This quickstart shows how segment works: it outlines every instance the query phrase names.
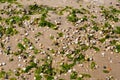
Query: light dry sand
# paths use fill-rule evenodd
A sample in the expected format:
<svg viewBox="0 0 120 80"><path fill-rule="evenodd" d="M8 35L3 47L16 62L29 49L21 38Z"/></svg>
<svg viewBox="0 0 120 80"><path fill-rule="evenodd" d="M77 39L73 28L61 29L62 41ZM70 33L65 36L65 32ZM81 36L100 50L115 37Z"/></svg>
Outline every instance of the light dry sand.
<svg viewBox="0 0 120 80"><path fill-rule="evenodd" d="M54 30L47 28L46 27L42 28L36 26L30 25L34 31L30 30L29 31L28 25L24 28L18 27L15 29L19 30L19 34L15 35L10 37L10 40L7 44L6 42L6 47L9 46L11 46L11 50L16 51L17 51L18 48L16 47L18 42L22 42L19 40L22 39L25 37L24 35L24 31L26 31L30 34L26 37L31 40L31 41L35 46L36 47L45 51L48 53L50 52L46 49L48 48L52 48L56 50L60 50L64 44L64 43L66 44L70 41L68 41L62 38L61 38L57 41L64 40L60 43L60 47L57 47L53 45L54 41L50 40L50 34L56 37L57 37L57 33L62 31L62 29L66 30L70 30L67 32L63 31L63 33L64 35L71 34L76 30L76 27L72 24L66 20L66 16L68 13L61 15L62 16L53 13L49 13L50 16L49 19L51 22L55 23L55 20L61 22L60 28L58 30ZM98 52L93 51L95 50L90 49L84 52L84 54L88 56L93 58L93 59L97 64L98 68L94 70L91 70L89 67L90 63L88 62L83 63L84 66L82 67L81 68L80 64L76 65L73 67L79 74L83 73L87 73L91 75L93 77L89 78L85 78L85 80L110 80L105 78L111 76L115 77L114 78L113 80L120 80L120 54L109 51L105 51L105 45L103 45L100 43L97 45L102 47L99 48L102 49ZM101 16L100 17L99 8L96 6L102 5L106 6L110 6L113 5L114 7L117 2L116 0L18 0L18 2L22 4L27 10L28 6L34 3L36 3L40 5L46 5L54 7L61 7L70 6L75 8L79 8L81 4L85 9L87 5L91 5L92 8L88 10L92 11L96 11L94 14L98 16L99 17L95 20L98 22L104 22ZM0 63L5 62L6 64L5 66L1 66L0 68L2 68L6 71L9 71L9 69L14 70L18 68L22 68L25 67L29 61L29 57L28 59L18 59L18 56L14 56L12 54L8 55L4 54L0 54ZM59 55L56 54L55 56L52 55L54 62L53 60L53 65L54 67L58 67L58 65L57 64L62 61L61 58L62 57L66 60L63 60L67 62L67 61L66 57ZM70 38L72 39L70 40L75 40L80 34L81 36L81 37L86 35L86 32L82 31L79 33L73 34ZM25 80L34 80L34 73L33 75L34 70L34 68L31 72L31 73L29 76L27 73L23 74L26 78ZM40 33L44 34L39 37L40 40L36 43L34 36L37 32L42 32ZM107 74L102 72L103 70L103 66L106 66L111 68L111 69L110 73ZM62 74L59 78L62 78L66 80L70 80L69 77L70 73L67 73L67 75ZM43 54L38 54L34 56L37 58L35 59L43 58L47 55ZM10 63L8 58L11 56L13 56L13 57L14 61L11 62ZM75 45L71 45L69 46L71 50L75 48ZM102 37L102 35L97 34L93 34L97 37ZM34 55L33 52L32 52L28 50L28 51L30 55ZM37 17L39 17L39 15L33 15L32 18ZM102 53L105 53L105 56L103 57ZM20 77L16 80L22 80ZM43 46L41 47L38 45L42 44ZM0 7L2 6L3 7L4 5L0 3L1 4ZM21 64L21 66L20 67L17 65ZM83 38L83 42L85 40L87 40ZM28 61L28 62L24 62L25 60ZM119 23L115 25L120 25ZM0 47L0 51L2 50ZM61 17L61 19L58 18ZM82 15L77 15L80 16ZM84 24L79 24L82 25ZM23 33L23 36L20 35L22 35ZM55 79L58 80L60 79ZM6 3L5 5L7 5ZM89 34L88 32L87 34ZM118 39L120 39L119 37ZM1 39L0 41L2 41Z"/></svg>

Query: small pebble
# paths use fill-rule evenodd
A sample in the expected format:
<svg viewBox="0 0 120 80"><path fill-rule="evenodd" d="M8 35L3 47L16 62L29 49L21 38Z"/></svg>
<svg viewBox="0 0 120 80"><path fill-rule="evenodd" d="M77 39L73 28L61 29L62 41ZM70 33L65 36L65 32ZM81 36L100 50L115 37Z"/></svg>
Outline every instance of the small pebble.
<svg viewBox="0 0 120 80"><path fill-rule="evenodd" d="M22 66L20 65L22 64L18 64L18 67Z"/></svg>
<svg viewBox="0 0 120 80"><path fill-rule="evenodd" d="M3 61L2 66L6 65L5 61L4 63Z"/></svg>
<svg viewBox="0 0 120 80"><path fill-rule="evenodd" d="M84 76L80 74L79 77L82 78Z"/></svg>
<svg viewBox="0 0 120 80"><path fill-rule="evenodd" d="M2 66L2 63L0 63L0 66Z"/></svg>
<svg viewBox="0 0 120 80"><path fill-rule="evenodd" d="M29 34L30 33L25 33L25 36L28 36Z"/></svg>
<svg viewBox="0 0 120 80"><path fill-rule="evenodd" d="M81 67L83 67L83 64L78 65Z"/></svg>
<svg viewBox="0 0 120 80"><path fill-rule="evenodd" d="M33 48L33 46L30 46L29 49L32 50Z"/></svg>
<svg viewBox="0 0 120 80"><path fill-rule="evenodd" d="M70 73L73 71L71 69L67 71Z"/></svg>
<svg viewBox="0 0 120 80"><path fill-rule="evenodd" d="M101 53L103 57L105 57L105 53Z"/></svg>

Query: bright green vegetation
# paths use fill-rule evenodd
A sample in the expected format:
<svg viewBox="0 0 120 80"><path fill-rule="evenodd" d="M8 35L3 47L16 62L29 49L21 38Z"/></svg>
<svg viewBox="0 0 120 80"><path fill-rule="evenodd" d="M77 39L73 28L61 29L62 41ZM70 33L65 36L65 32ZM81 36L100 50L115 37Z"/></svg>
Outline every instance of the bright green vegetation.
<svg viewBox="0 0 120 80"><path fill-rule="evenodd" d="M73 61L73 63L74 65L78 63L81 63L85 61L85 56L81 53L79 49L75 49L77 50L73 51L73 53L69 54L67 54L67 58L72 61Z"/></svg>
<svg viewBox="0 0 120 80"><path fill-rule="evenodd" d="M1 71L0 74L0 79L5 77L6 72L5 71Z"/></svg>
<svg viewBox="0 0 120 80"><path fill-rule="evenodd" d="M73 71L70 76L70 79L76 79L78 74L76 73L78 72Z"/></svg>
<svg viewBox="0 0 120 80"><path fill-rule="evenodd" d="M120 19L116 16L120 13L120 10L118 10L112 6L110 7L109 8L109 9L102 6L101 9L102 11L100 12L102 12L104 17L105 17L106 20L111 20L115 22L118 22L119 20Z"/></svg>
<svg viewBox="0 0 120 80"><path fill-rule="evenodd" d="M18 45L17 43L18 48L22 51L27 49L22 45L24 44L18 43Z"/></svg>
<svg viewBox="0 0 120 80"><path fill-rule="evenodd" d="M115 33L120 34L120 25L119 27L118 25L114 31Z"/></svg>
<svg viewBox="0 0 120 80"><path fill-rule="evenodd" d="M22 17L16 16L14 16L7 18L5 22L6 22L6 24L10 25L19 24L17 25L23 24L21 23L25 20L30 20L30 16L28 15L23 15Z"/></svg>
<svg viewBox="0 0 120 80"><path fill-rule="evenodd" d="M86 73L82 74L83 78L91 78L91 75L89 74L84 74Z"/></svg>
<svg viewBox="0 0 120 80"><path fill-rule="evenodd" d="M100 51L100 49L98 47L94 46L91 47L96 51Z"/></svg>
<svg viewBox="0 0 120 80"><path fill-rule="evenodd" d="M10 80L17 80L17 79L13 77L14 78L10 78Z"/></svg>
<svg viewBox="0 0 120 80"><path fill-rule="evenodd" d="M91 15L91 18L97 18L97 16L93 15Z"/></svg>
<svg viewBox="0 0 120 80"><path fill-rule="evenodd" d="M13 16L11 17L7 19L6 18L6 22L8 25L12 25L17 23L21 21L21 18L18 16Z"/></svg>
<svg viewBox="0 0 120 80"><path fill-rule="evenodd" d="M31 15L32 14L37 14L37 13L41 14L41 17L39 22L39 26L43 27L47 27L45 26L52 28L52 29L56 29L56 25L52 23L51 22L46 20L48 12L50 11L54 11L55 9L51 7L43 6L42 5L40 6L36 4L32 5L29 6L30 10L29 14Z"/></svg>
<svg viewBox="0 0 120 80"><path fill-rule="evenodd" d="M44 35L40 32L39 32L35 34L35 37L39 37L40 35Z"/></svg>
<svg viewBox="0 0 120 80"><path fill-rule="evenodd" d="M36 68L35 73L35 80L39 80L43 79L43 78L44 77L45 79L48 80L53 80L56 73L54 70L54 68L52 66L52 59L49 55L47 56L51 58L47 59L45 59L44 62L44 64ZM44 76L43 75L43 77L42 76L39 74L43 73Z"/></svg>
<svg viewBox="0 0 120 80"><path fill-rule="evenodd" d="M104 41L105 43L106 38L102 38L98 40L103 43Z"/></svg>
<svg viewBox="0 0 120 80"><path fill-rule="evenodd" d="M18 32L15 28L11 27L5 28L1 26L0 27L0 39L5 33L6 36L10 35L8 36L12 35L12 36L18 33Z"/></svg>
<svg viewBox="0 0 120 80"><path fill-rule="evenodd" d="M50 38L52 41L54 38L54 36L51 35Z"/></svg>
<svg viewBox="0 0 120 80"><path fill-rule="evenodd" d="M100 30L99 29L99 27L95 25L94 24L93 29L96 31Z"/></svg>
<svg viewBox="0 0 120 80"><path fill-rule="evenodd" d="M96 65L96 63L95 62L91 62L91 66L90 64L91 69L94 69Z"/></svg>
<svg viewBox="0 0 120 80"><path fill-rule="evenodd" d="M44 12L41 17L39 24L39 26L43 27L47 26L53 29L57 28L56 27L56 25L50 22L45 20L47 16L47 12Z"/></svg>
<svg viewBox="0 0 120 80"><path fill-rule="evenodd" d="M69 20L67 21L73 22L77 22L78 20L78 19L75 13L73 12L69 14L67 18Z"/></svg>
<svg viewBox="0 0 120 80"><path fill-rule="evenodd" d="M28 15L24 15L21 17L21 21L28 20L30 20L31 17Z"/></svg>
<svg viewBox="0 0 120 80"><path fill-rule="evenodd" d="M82 23L83 22L88 20L87 16L83 16L81 19Z"/></svg>
<svg viewBox="0 0 120 80"><path fill-rule="evenodd" d="M34 52L34 54L38 54L41 50L37 49L34 45L30 40L31 39L29 39L25 37L23 40L25 47L25 49L29 49L28 48ZM42 34L38 32L38 35L40 35ZM30 49L30 47L31 47L31 48Z"/></svg>
<svg viewBox="0 0 120 80"><path fill-rule="evenodd" d="M89 48L90 47L85 44L81 44L80 46L80 50L85 51L89 49Z"/></svg>
<svg viewBox="0 0 120 80"><path fill-rule="evenodd" d="M106 40L107 39L111 38L110 37L109 35L105 35L105 37L99 39L100 42L104 43Z"/></svg>
<svg viewBox="0 0 120 80"><path fill-rule="evenodd" d="M59 37L63 37L64 34L61 32L59 33L58 34Z"/></svg>
<svg viewBox="0 0 120 80"><path fill-rule="evenodd" d="M116 52L120 52L120 45L115 45L116 51Z"/></svg>
<svg viewBox="0 0 120 80"><path fill-rule="evenodd" d="M103 70L104 73L109 73L109 71L107 70Z"/></svg>
<svg viewBox="0 0 120 80"><path fill-rule="evenodd" d="M89 68L93 70L97 70L96 64L97 66L97 64L94 60L90 60L89 55L88 57L86 51L92 50L96 52L94 53L98 53L103 49L100 49L104 46L106 48L110 46L114 48L109 50L115 52L120 53L120 43L118 39L119 39L120 33L120 26L115 26L114 28L114 24L119 22L120 20L118 16L120 14L120 10L117 9L112 6L108 8L101 6L100 14L102 14L101 19L106 19L101 22L97 21L98 17L99 16L89 11L88 7L87 5L87 9L84 8L83 9L81 5L80 8L69 7L69 6L58 8L60 7L50 7L46 5L42 5L34 4L27 6L27 8L22 5L18 3L17 2L16 4L17 0L0 0L0 4L9 3L9 4L6 9L1 9L0 11L0 43L0 47L5 54L10 55L15 55L16 57L21 56L24 61L28 59L27 64L28 65L25 65L23 69L19 68L16 72L10 75L10 80L16 80L18 79L14 76L21 77L21 74L25 75L29 73L34 73L35 80L54 80L54 78L58 75L63 75L69 73L69 69L70 70L70 74L69 76L70 80L85 80L86 78L90 78L93 76L89 74L76 71L73 70L76 66L80 64L80 65L88 63L89 65L90 63ZM29 30L34 33L34 31L38 29L39 28L43 30L46 26L49 31L49 29L56 32L56 34L52 35L48 34L52 43L50 49L49 46L45 47L43 42L43 45L41 40L40 42L39 40L42 38L46 37L41 31L40 33L41 30L37 32L33 35L29 32L27 33L30 33L27 37L26 34L26 30ZM22 39L18 40L16 53L13 51L5 47L9 46L5 43L9 43L9 41L5 40L8 37L16 37L17 35L18 33L18 36L22 37ZM58 25L56 25L51 17L51 15L55 15L59 16L59 19L66 18L65 22L72 23L71 26L67 26L64 28L62 24ZM56 63L57 67L54 67L54 59L59 55L60 57L60 62ZM6 77L7 72L1 70L0 75L0 79ZM15 3L17 9L12 9L13 7L14 6L10 3ZM105 69L102 71L105 73L111 72ZM14 61L14 58L10 58L9 61L10 62ZM23 33L19 32L19 29L23 30ZM69 37L71 38L64 38L64 35ZM6 15L8 16L4 18L2 15ZM34 17L33 21L32 19L34 15L39 17ZM31 39L32 35L36 39ZM69 35L63 32L67 31ZM62 78L58 80L66 80ZM34 45L34 40L36 40L36 41ZM108 46L106 43L108 40ZM36 62L33 60L37 59ZM68 32L67 29L68 27L69 27ZM76 39L76 42L73 41ZM46 41L45 45L48 42ZM61 23L63 22L65 21L61 21ZM99 31L101 32L99 35ZM85 66L81 66L81 68L83 67ZM25 80L24 77L23 80ZM75 28L75 33L74 31ZM70 43L69 45L67 44ZM100 45L97 44L99 43Z"/></svg>
<svg viewBox="0 0 120 80"><path fill-rule="evenodd" d="M114 52L120 53L120 46L119 41L115 40L112 40L110 43L111 45L115 47L114 50Z"/></svg>
<svg viewBox="0 0 120 80"><path fill-rule="evenodd" d="M4 33L4 29L1 25L0 27L0 39L3 35Z"/></svg>
<svg viewBox="0 0 120 80"><path fill-rule="evenodd" d="M61 73L65 73L69 71L68 70L72 68L74 64L63 63L61 66Z"/></svg>
<svg viewBox="0 0 120 80"><path fill-rule="evenodd" d="M43 27L47 26L54 29L56 28L54 24L45 20L40 20L39 26Z"/></svg>
<svg viewBox="0 0 120 80"><path fill-rule="evenodd" d="M111 28L111 24L109 22L105 22L104 24L104 28Z"/></svg>
<svg viewBox="0 0 120 80"><path fill-rule="evenodd" d="M70 80L85 80L87 78L91 78L91 75L89 74L80 74L81 76L80 78L79 75L74 71L73 71L70 76ZM64 80L64 79L63 78L63 80Z"/></svg>
<svg viewBox="0 0 120 80"><path fill-rule="evenodd" d="M114 45L118 42L116 40L112 40L110 43L112 45Z"/></svg>
<svg viewBox="0 0 120 80"><path fill-rule="evenodd" d="M88 19L86 18L88 17L84 15L84 16L80 18L76 15L79 14L83 14L81 15L88 13L89 13L89 11L83 8L79 9L75 9L71 7L66 6L66 7L61 10L60 13L61 14L63 14L63 12L69 12L68 17L67 15L67 20L73 23L75 23L79 20L81 20L81 22L87 21Z"/></svg>
<svg viewBox="0 0 120 80"><path fill-rule="evenodd" d="M18 0L0 0L1 3L6 3L4 2L13 3L17 1Z"/></svg>
<svg viewBox="0 0 120 80"><path fill-rule="evenodd" d="M30 11L29 14L34 14L41 13L39 14L47 13L49 11L55 11L55 8L51 7L50 7L43 5L33 4L35 5L30 5L29 7Z"/></svg>
<svg viewBox="0 0 120 80"><path fill-rule="evenodd" d="M36 67L38 65L36 63L32 62L31 61L30 65L27 66L24 71L26 73L30 71L31 69Z"/></svg>
<svg viewBox="0 0 120 80"><path fill-rule="evenodd" d="M11 27L7 28L6 27L5 34L8 35L14 35L18 33L19 32L15 29Z"/></svg>
<svg viewBox="0 0 120 80"><path fill-rule="evenodd" d="M1 42L0 44L1 48L5 48L5 47L4 43Z"/></svg>
<svg viewBox="0 0 120 80"><path fill-rule="evenodd" d="M59 15L63 15L64 13L65 12L70 11L68 10L72 8L68 6L67 6L63 8L58 11L55 12L59 14Z"/></svg>

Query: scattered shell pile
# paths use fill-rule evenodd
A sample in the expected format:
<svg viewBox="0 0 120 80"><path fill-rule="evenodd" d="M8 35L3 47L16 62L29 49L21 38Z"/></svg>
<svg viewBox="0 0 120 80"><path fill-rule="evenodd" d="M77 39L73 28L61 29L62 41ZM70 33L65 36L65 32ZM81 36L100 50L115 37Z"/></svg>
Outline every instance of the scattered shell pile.
<svg viewBox="0 0 120 80"><path fill-rule="evenodd" d="M21 2L21 0L15 1L17 0L2 0L0 3L0 79L5 80L120 80L120 74L119 69L120 63L119 61L120 55L120 4L119 0L112 1L98 0L69 0L70 3L76 3L71 5L72 4L67 4L68 0L63 0L65 6L61 6L59 5L55 7L56 2L55 4L54 0L48 1L47 6L44 0L39 0L44 3L42 5L36 2L27 0ZM30 3L26 5L25 3ZM53 4L53 6L50 5Z"/></svg>

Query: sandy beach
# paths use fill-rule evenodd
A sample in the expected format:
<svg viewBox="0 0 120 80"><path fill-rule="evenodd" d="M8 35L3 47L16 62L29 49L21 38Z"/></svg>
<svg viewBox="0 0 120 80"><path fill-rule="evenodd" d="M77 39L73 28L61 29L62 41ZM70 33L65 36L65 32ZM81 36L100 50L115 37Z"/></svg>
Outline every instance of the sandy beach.
<svg viewBox="0 0 120 80"><path fill-rule="evenodd" d="M120 80L120 0L0 0L0 80Z"/></svg>

